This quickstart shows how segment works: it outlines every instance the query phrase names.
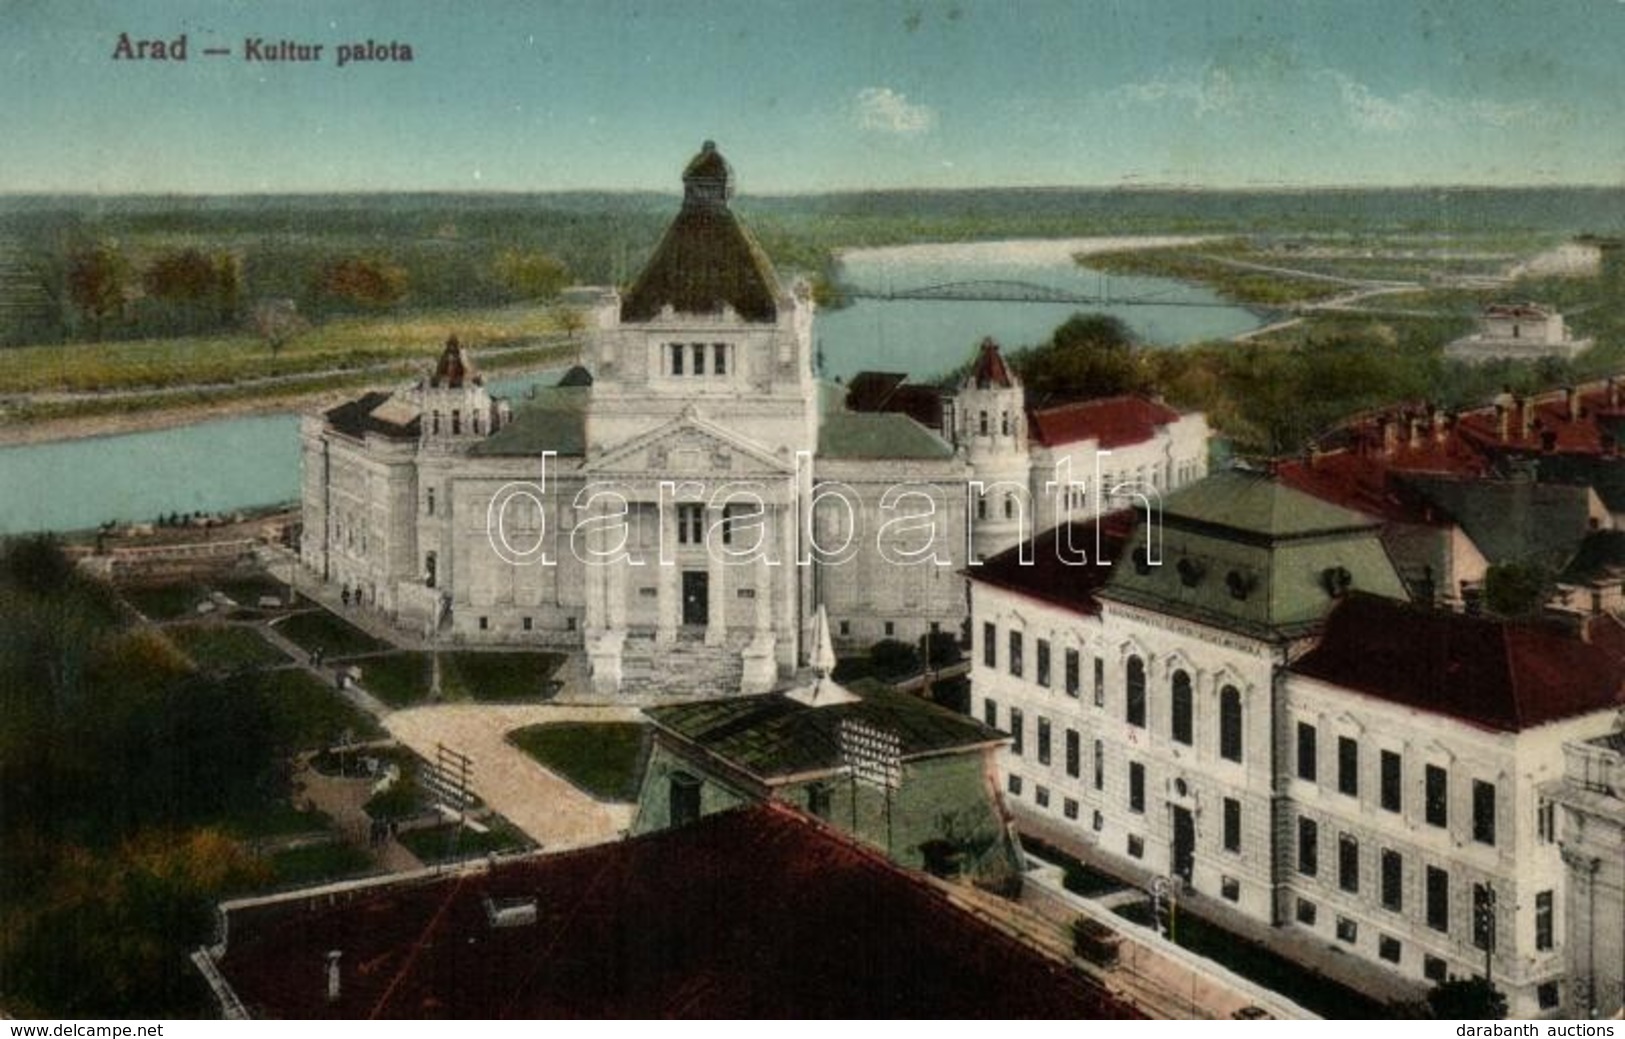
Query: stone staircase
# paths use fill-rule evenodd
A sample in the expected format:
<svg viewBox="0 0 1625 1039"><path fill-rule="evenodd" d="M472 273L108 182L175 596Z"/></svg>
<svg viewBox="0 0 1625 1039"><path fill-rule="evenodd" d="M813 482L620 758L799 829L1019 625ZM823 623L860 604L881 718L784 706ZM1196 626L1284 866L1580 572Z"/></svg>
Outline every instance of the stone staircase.
<svg viewBox="0 0 1625 1039"><path fill-rule="evenodd" d="M658 644L651 638L630 636L623 645L621 696L666 700L683 699L707 699L737 694L741 688L743 643L730 640L727 644L707 645L700 636L680 635L674 643Z"/></svg>

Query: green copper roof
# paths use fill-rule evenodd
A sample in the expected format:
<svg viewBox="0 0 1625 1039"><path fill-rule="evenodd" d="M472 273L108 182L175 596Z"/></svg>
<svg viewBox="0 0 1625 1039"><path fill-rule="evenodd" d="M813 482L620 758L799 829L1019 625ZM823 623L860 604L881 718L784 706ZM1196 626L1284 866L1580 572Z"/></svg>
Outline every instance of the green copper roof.
<svg viewBox="0 0 1625 1039"><path fill-rule="evenodd" d="M582 456L585 448L585 412L590 395L590 387L537 387L534 398L516 402L511 420L498 432L473 446L469 453L478 456L529 456L552 450L562 457Z"/></svg>
<svg viewBox="0 0 1625 1039"><path fill-rule="evenodd" d="M859 701L814 708L777 693L650 708L645 713L657 726L762 779L821 772L842 767L839 728L843 719L857 719L898 734L902 759L981 746L1004 739L1002 734L974 720L870 680L861 680L848 687L860 697Z"/></svg>
<svg viewBox="0 0 1625 1039"><path fill-rule="evenodd" d="M825 414L821 424L818 453L821 458L842 459L948 459L953 457L953 450L945 441L907 416L893 413L864 413L837 411Z"/></svg>
<svg viewBox="0 0 1625 1039"><path fill-rule="evenodd" d="M1288 638L1313 630L1341 597L1356 589L1395 599L1407 599L1406 588L1381 543L1377 523L1362 514L1330 505L1283 487L1267 476L1236 472L1214 475L1168 497L1163 524L1152 539L1157 565L1145 563L1147 528L1142 522L1127 553L1114 564L1110 581L1098 594L1101 599L1152 609L1261 639Z"/></svg>
<svg viewBox="0 0 1625 1039"><path fill-rule="evenodd" d="M1270 539L1295 537L1376 525L1377 519L1327 502L1286 486L1268 474L1233 470L1213 475L1168 495L1163 502L1163 517L1236 530Z"/></svg>

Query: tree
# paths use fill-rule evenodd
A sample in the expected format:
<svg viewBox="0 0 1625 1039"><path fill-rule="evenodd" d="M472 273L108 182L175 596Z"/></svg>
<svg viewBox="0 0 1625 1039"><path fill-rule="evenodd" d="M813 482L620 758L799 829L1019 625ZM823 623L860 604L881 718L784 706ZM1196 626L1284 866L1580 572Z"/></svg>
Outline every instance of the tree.
<svg viewBox="0 0 1625 1039"><path fill-rule="evenodd" d="M67 271L68 293L73 304L90 322L93 338L98 341L102 338L107 319L121 312L125 303L129 270L128 262L115 247L107 243L99 243L75 249L70 255Z"/></svg>
<svg viewBox="0 0 1625 1039"><path fill-rule="evenodd" d="M1548 599L1555 577L1548 568L1537 562L1525 561L1500 564L1489 567L1485 575L1484 590L1485 604L1491 612L1504 617L1517 617L1531 615L1539 611Z"/></svg>
<svg viewBox="0 0 1625 1039"><path fill-rule="evenodd" d="M1110 315L1078 313L1056 329L1047 343L1033 349L1015 354L1012 359L1031 399L1050 397L1081 399L1096 398L1143 391L1150 387L1147 372L1134 348L1133 338L1125 323Z"/></svg>
<svg viewBox="0 0 1625 1039"><path fill-rule="evenodd" d="M550 301L556 298L569 283L570 274L564 263L545 253L508 248L494 262L494 272L498 280L510 293L521 299L535 301Z"/></svg>
<svg viewBox="0 0 1625 1039"><path fill-rule="evenodd" d="M292 299L273 299L258 301L251 310L251 323L256 333L269 347L274 357L284 344L309 328L309 324L298 312L297 304Z"/></svg>
<svg viewBox="0 0 1625 1039"><path fill-rule="evenodd" d="M1427 995L1428 1006L1434 1018L1440 1020L1501 1020L1507 1017L1507 1001L1505 995L1483 976L1468 978L1453 977L1436 985Z"/></svg>
<svg viewBox="0 0 1625 1039"><path fill-rule="evenodd" d="M143 276L144 288L149 295L166 302L185 304L197 304L209 299L217 290L217 269L215 263L198 249L188 248L163 254L148 267Z"/></svg>
<svg viewBox="0 0 1625 1039"><path fill-rule="evenodd" d="M351 256L328 263L318 272L317 289L319 294L346 303L371 309L383 309L393 306L407 296L408 278L405 269L389 260L378 257Z"/></svg>

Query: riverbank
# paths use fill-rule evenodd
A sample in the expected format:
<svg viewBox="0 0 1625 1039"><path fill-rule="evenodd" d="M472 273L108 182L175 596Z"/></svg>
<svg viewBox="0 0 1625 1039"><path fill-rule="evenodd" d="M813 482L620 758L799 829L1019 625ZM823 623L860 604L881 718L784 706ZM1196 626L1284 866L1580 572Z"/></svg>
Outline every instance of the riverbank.
<svg viewBox="0 0 1625 1039"><path fill-rule="evenodd" d="M877 264L974 264L1020 266L1068 265L1077 257L1102 253L1188 247L1219 240L1220 236L1198 235L1194 236L1107 236L1049 239L1027 239L977 242L927 243L907 245L837 250L836 258L839 263L858 261Z"/></svg>

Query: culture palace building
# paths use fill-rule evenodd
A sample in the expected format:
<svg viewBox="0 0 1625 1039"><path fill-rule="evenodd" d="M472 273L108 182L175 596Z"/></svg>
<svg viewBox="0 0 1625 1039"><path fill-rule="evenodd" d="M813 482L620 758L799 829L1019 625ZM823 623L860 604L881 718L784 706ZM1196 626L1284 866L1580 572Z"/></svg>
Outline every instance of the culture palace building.
<svg viewBox="0 0 1625 1039"><path fill-rule="evenodd" d="M804 664L816 607L826 607L836 643L853 650L886 638L915 642L930 631L962 635L968 608L964 568L1019 541L1039 522L1100 511L1097 481L1160 491L1206 474L1207 431L1203 418L1130 396L1045 412L1028 408L1020 385L990 341L968 377L928 421L888 408L854 408L815 373L814 309L808 284L781 282L767 256L731 209L732 170L709 141L684 171L682 207L632 286L596 294L584 367L513 402L489 393L469 348L452 339L427 378L394 391L370 393L302 422L302 562L311 575L412 633L448 643L580 647L597 691L711 696L772 690Z"/></svg>

